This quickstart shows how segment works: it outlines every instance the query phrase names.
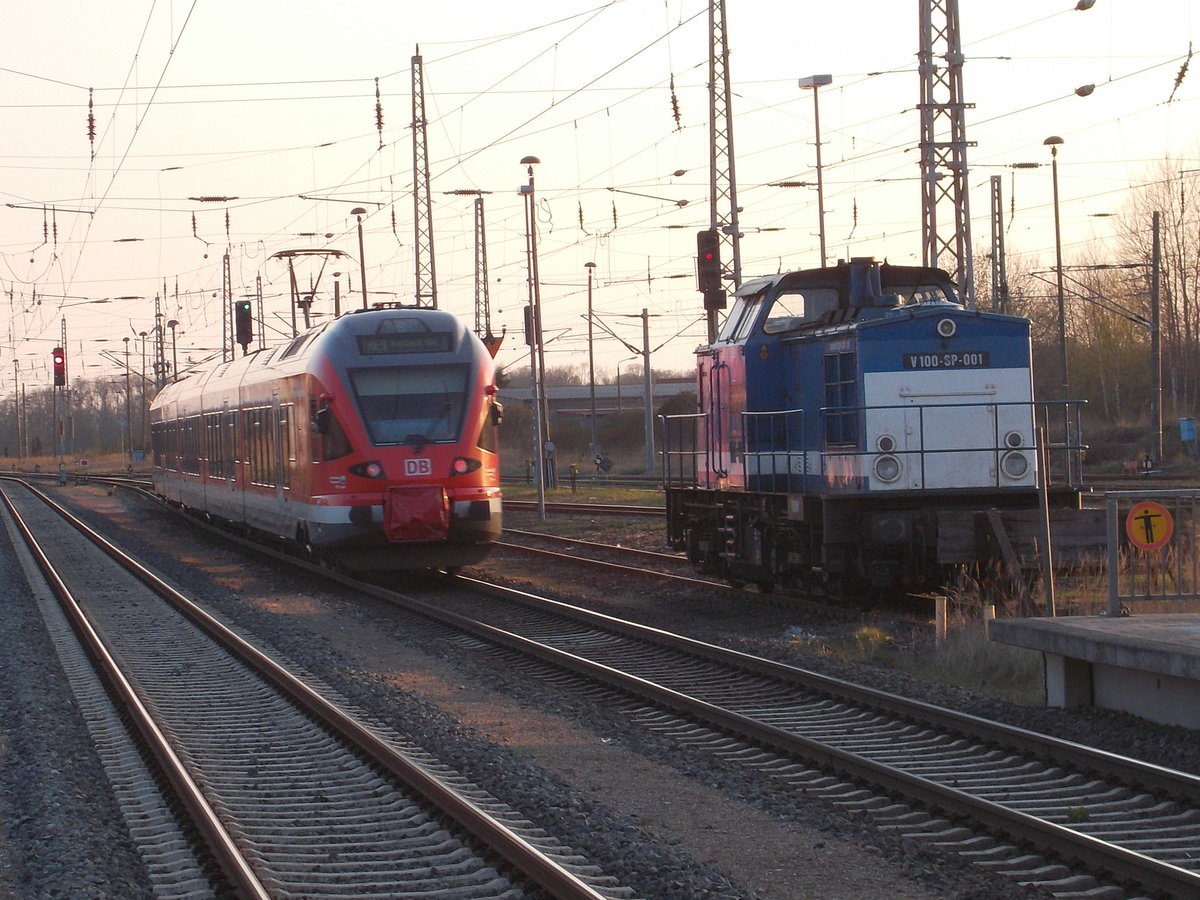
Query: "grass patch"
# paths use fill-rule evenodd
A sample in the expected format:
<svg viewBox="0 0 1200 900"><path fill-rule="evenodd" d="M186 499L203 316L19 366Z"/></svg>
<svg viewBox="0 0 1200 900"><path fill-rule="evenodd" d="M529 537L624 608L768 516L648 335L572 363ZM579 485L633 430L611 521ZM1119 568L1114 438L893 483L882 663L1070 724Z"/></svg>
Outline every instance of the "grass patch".
<svg viewBox="0 0 1200 900"><path fill-rule="evenodd" d="M978 693L991 695L1022 705L1037 706L1045 703L1044 665L1041 652L988 640L983 621L972 621L950 630L945 641L922 648L904 663L903 668L915 676L940 681Z"/></svg>

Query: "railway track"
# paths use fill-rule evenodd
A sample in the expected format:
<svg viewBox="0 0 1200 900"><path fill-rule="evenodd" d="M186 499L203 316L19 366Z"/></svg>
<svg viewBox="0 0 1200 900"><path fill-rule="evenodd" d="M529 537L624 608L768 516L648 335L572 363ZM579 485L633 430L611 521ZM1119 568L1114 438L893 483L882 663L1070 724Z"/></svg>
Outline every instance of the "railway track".
<svg viewBox="0 0 1200 900"><path fill-rule="evenodd" d="M171 862L150 865L152 878L167 892L189 883L206 884L213 859L223 876L211 891L233 890L240 897L426 896L431 891L457 897L548 895L596 900L629 893L526 822L516 813L381 725L363 722L346 711L344 702L231 631L45 496L10 483L3 498L15 528L45 576L84 649L73 657L95 659L98 675L136 726L138 744L152 750L153 769L137 766L134 742L123 737L121 784L134 831L146 842L145 859ZM204 847L196 847L171 823L170 806L181 804ZM161 797L153 782L158 772L171 787L171 797ZM113 721L117 715L94 712L92 718ZM179 847L190 848L181 863Z"/></svg>
<svg viewBox="0 0 1200 900"><path fill-rule="evenodd" d="M514 529L505 529L504 533L528 542L496 541L495 546L504 550L607 571L617 574L653 578L686 586L697 587L721 592L735 590L727 584L710 579L698 578L691 574L692 568L686 558L678 555L618 546ZM609 557L602 560L598 555ZM546 546L533 546L539 543Z"/></svg>
<svg viewBox="0 0 1200 900"><path fill-rule="evenodd" d="M564 502L548 502L544 504L547 512L577 514L666 518L665 508L661 506ZM535 511L539 505L534 501L521 501L504 499L503 504L506 509L525 511Z"/></svg>
<svg viewBox="0 0 1200 900"><path fill-rule="evenodd" d="M1200 778L875 691L514 591L457 577L427 601L383 589L358 587L445 625L452 634L469 634L462 647L477 653L482 640L504 654L536 659L556 685L564 684L564 670L590 698L597 697L597 681L612 693L610 703L652 735L745 769L802 799L818 797L869 818L879 827L976 862L1025 884L1036 884L1065 897L1195 896L1200 886Z"/></svg>
<svg viewBox="0 0 1200 900"><path fill-rule="evenodd" d="M459 579L489 599L466 600L461 616L451 612L452 597L439 597L437 607L419 604L425 612L492 643L637 699L626 711L653 732L718 755L805 794L854 808L883 827L962 855L1027 884L1038 884L1062 895L1131 896L1140 891L1183 897L1200 893L1200 778L868 689L508 589Z"/></svg>

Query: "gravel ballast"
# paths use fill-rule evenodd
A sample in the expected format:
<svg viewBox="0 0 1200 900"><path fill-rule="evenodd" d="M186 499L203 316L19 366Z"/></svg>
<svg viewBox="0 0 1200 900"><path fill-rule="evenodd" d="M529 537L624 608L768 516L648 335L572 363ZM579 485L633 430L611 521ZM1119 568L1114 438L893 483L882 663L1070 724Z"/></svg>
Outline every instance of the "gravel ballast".
<svg viewBox="0 0 1200 900"><path fill-rule="evenodd" d="M127 545L186 591L265 640L359 705L570 843L647 898L1000 898L1029 896L1028 891L951 859L936 856L817 803L803 803L760 780L737 774L701 754L679 750L636 729L606 706L556 689L485 654L459 651L419 624L377 601L355 600L237 550L216 547L144 500L87 487L64 491L85 506L84 518L110 519L128 533ZM0 679L6 698L0 718L0 897L151 897L90 743L42 630L35 605L9 550L0 556L6 623L0 631ZM888 669L831 659L784 640L787 618L776 605L748 615L743 606L735 616L708 615L686 623L695 636L774 656L817 671L1192 772L1200 772L1200 751L1194 733L1098 710L1052 710L1018 706ZM633 603L649 623L685 631L678 598L650 597L637 585Z"/></svg>

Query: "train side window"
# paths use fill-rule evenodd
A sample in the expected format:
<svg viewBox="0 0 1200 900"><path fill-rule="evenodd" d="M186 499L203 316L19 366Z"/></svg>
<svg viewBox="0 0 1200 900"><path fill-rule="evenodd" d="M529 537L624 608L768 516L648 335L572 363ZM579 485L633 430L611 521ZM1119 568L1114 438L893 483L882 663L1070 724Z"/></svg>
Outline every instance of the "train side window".
<svg viewBox="0 0 1200 900"><path fill-rule="evenodd" d="M787 292L780 294L774 301L762 330L769 335L798 329L806 325L820 321L825 314L837 308L838 302L838 293L836 289L824 288L809 288L803 291Z"/></svg>
<svg viewBox="0 0 1200 900"><path fill-rule="evenodd" d="M832 445L852 445L858 442L858 399L855 354L851 352L827 354L824 358L824 387L826 443Z"/></svg>

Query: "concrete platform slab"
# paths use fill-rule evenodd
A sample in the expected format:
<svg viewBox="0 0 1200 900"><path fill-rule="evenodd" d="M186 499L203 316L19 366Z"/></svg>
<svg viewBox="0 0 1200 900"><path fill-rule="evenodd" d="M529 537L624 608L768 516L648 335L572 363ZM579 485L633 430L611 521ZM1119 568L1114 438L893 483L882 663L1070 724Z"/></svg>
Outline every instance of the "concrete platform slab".
<svg viewBox="0 0 1200 900"><path fill-rule="evenodd" d="M991 620L987 626L990 640L1043 652L1046 669L1046 703L1051 706L1092 706L1126 711L1157 722L1200 729L1200 613L1116 617L1064 617Z"/></svg>

